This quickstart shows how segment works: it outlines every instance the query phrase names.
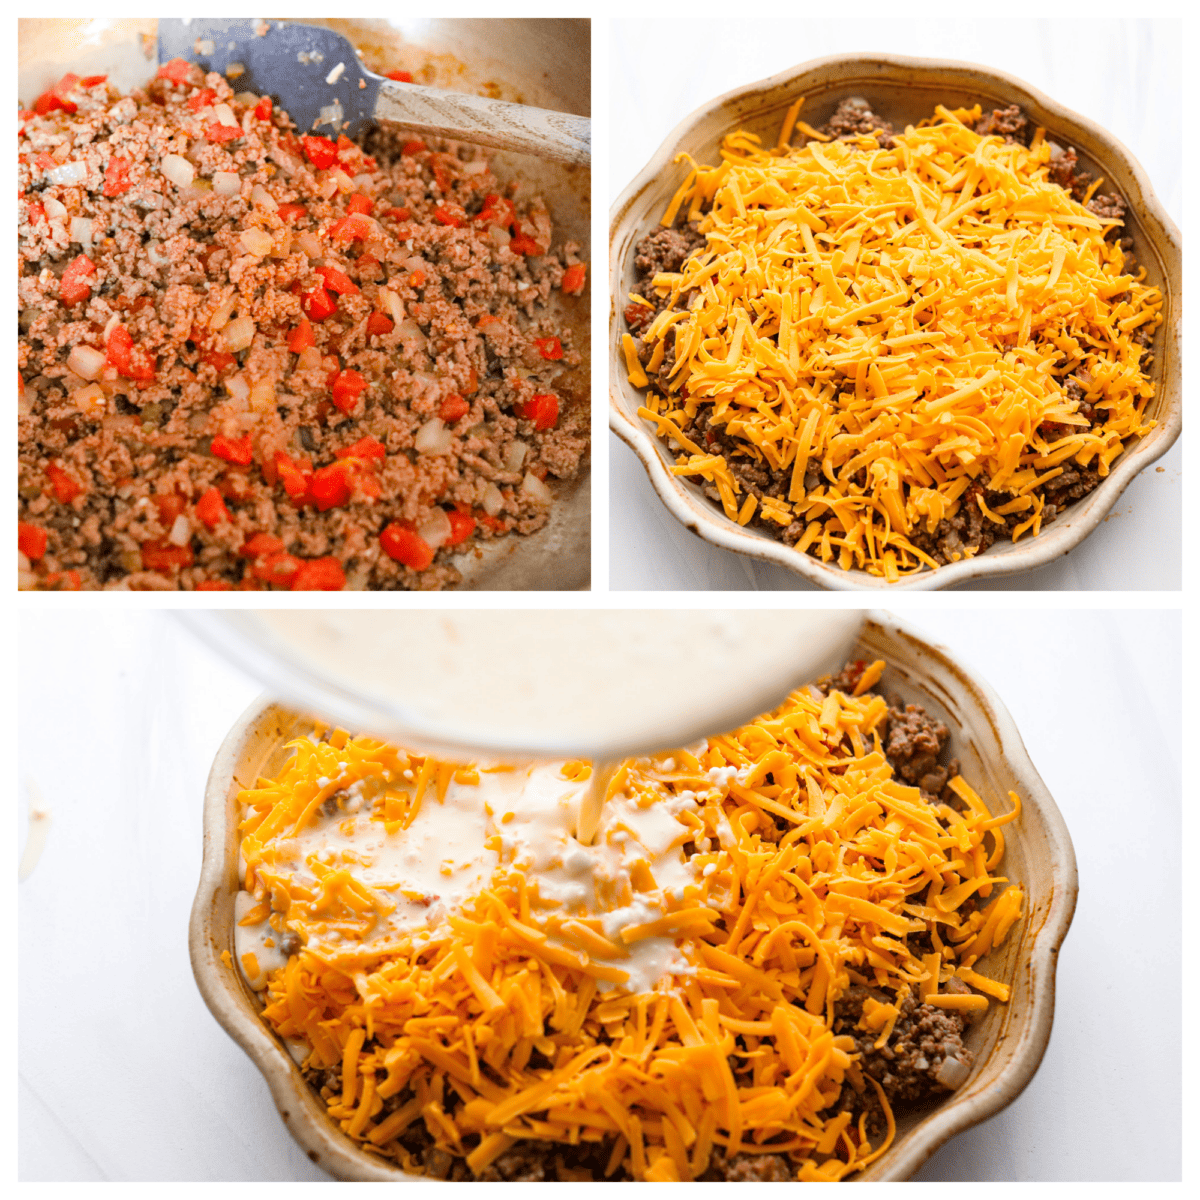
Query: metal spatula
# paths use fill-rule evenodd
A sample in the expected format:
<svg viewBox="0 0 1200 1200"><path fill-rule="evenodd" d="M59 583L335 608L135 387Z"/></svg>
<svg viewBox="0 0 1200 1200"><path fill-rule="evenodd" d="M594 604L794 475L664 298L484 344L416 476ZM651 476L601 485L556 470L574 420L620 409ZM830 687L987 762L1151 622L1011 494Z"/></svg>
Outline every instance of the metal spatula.
<svg viewBox="0 0 1200 1200"><path fill-rule="evenodd" d="M223 75L232 63L244 68L231 82L236 89L270 95L291 117L300 131L355 136L374 123L393 124L411 131L527 153L557 161L586 164L590 162L590 120L579 116L390 80L365 69L348 39L323 27L249 19L159 19L158 26L159 63L180 57Z"/></svg>

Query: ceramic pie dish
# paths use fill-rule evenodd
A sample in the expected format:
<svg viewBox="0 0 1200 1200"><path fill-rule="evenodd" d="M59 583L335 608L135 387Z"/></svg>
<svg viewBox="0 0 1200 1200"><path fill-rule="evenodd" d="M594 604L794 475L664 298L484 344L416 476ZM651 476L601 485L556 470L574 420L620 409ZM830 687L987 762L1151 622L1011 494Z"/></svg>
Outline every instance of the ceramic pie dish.
<svg viewBox="0 0 1200 1200"><path fill-rule="evenodd" d="M304 23L329 25L352 41L372 68L418 71L418 82L469 92L484 91L498 98L583 115L590 113L590 24L586 19L418 20L303 18ZM580 590L590 587L590 466L586 457L574 479L553 484L555 501L547 524L529 537L501 539L481 549L479 556L460 556L455 564L464 576L457 590ZM82 75L105 74L123 91L142 86L155 73L155 18L30 19L18 22L18 94L30 101L69 71ZM557 244L569 240L579 243L581 259L590 263L590 170L497 150L487 156L501 179L520 180L524 192L543 196L552 216ZM558 378L563 393L589 406L591 369L590 310L587 288L582 296L564 305L557 291L547 312L572 331L583 362Z"/></svg>
<svg viewBox="0 0 1200 1200"><path fill-rule="evenodd" d="M681 121L615 203L610 217L610 427L639 457L657 494L672 516L700 537L716 546L786 567L814 585L831 590L935 590L977 579L998 577L1046 565L1069 552L1103 521L1132 479L1168 451L1182 429L1181 314L1181 235L1155 194L1146 173L1126 147L1104 129L1011 75L973 64L885 55L842 55L812 61L714 99ZM842 99L866 96L876 113L899 128L931 113L935 105L999 107L1016 104L1056 142L1076 148L1082 169L1103 178L1128 201L1125 234L1133 239L1135 260L1146 269L1147 281L1163 290L1163 322L1154 338L1152 376L1158 391L1147 412L1157 425L1116 459L1109 474L1094 491L1066 509L1035 538L996 544L976 557L910 575L893 584L860 570L844 571L730 520L704 497L697 486L670 472L673 459L650 425L636 415L644 396L629 384L621 344L624 302L634 281L633 248L639 239L655 228L684 175L672 160L683 151L700 163L715 162L720 137L739 127L775 139L786 108L800 95L807 97L802 115L810 125L821 126Z"/></svg>
<svg viewBox="0 0 1200 1200"><path fill-rule="evenodd" d="M1046 1049L1053 1020L1057 955L1073 914L1078 887L1074 854L1063 820L1027 754L1014 723L995 693L951 654L908 625L886 614L874 614L863 631L859 656L888 660L883 689L919 703L951 728L952 752L960 759L963 773L995 812L1007 808L1006 792L1014 789L1024 801L1021 819L1006 826L1005 876L1024 885L1026 914L1003 945L985 960L987 975L1010 982L1012 995L1008 1005L993 1005L965 1037L976 1058L968 1081L935 1108L898 1118L894 1145L859 1178L869 1181L906 1180L949 1138L987 1119L1013 1101L1030 1081ZM238 972L224 964L221 953L234 951L234 904L238 889L238 791L282 765L288 740L311 729L311 721L264 698L252 705L232 727L214 760L205 795L203 867L189 926L190 955L197 984L213 1015L262 1072L287 1129L314 1162L342 1180L394 1180L414 1178L357 1148L326 1116L324 1104L311 1089L285 1047L259 1018L260 1002Z"/></svg>

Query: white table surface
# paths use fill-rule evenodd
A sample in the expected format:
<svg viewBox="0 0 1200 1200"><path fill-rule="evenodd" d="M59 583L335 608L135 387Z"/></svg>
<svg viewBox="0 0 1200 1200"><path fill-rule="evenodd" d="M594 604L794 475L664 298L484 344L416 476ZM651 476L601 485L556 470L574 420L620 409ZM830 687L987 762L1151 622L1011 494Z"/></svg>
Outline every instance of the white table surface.
<svg viewBox="0 0 1200 1200"><path fill-rule="evenodd" d="M621 135L613 138L609 158L610 204L641 169L675 125L710 98L812 59L837 53L877 51L978 62L1011 73L1112 131L1140 160L1172 220L1182 224L1182 22L1175 20L1033 20L1011 16L1000 20L856 16L850 20L760 18L704 21L692 15L611 22L611 127ZM610 586L616 590L817 590L789 570L711 546L690 533L666 513L632 450L610 433ZM1064 559L1023 575L963 584L960 590L1063 589L1173 590L1181 588L1182 439L1154 466L1142 472L1118 501L1109 519Z"/></svg>
<svg viewBox="0 0 1200 1200"><path fill-rule="evenodd" d="M325 1178L294 1145L275 1112L263 1079L208 1013L192 980L187 953L187 918L199 871L202 794L210 761L224 733L260 689L159 612L32 611L26 607L19 622L19 779L34 778L55 814L45 854L31 877L19 886L19 1179L31 1181L315 1180ZM1043 1066L1021 1097L1003 1113L947 1145L920 1173L924 1180L1150 1180L1180 1178L1181 720L1180 616L1178 612L929 611L913 619L987 677L1012 711L1033 759L1072 830L1082 887L1077 914L1061 955L1057 1022ZM24 799L16 805L18 847L24 843Z"/></svg>

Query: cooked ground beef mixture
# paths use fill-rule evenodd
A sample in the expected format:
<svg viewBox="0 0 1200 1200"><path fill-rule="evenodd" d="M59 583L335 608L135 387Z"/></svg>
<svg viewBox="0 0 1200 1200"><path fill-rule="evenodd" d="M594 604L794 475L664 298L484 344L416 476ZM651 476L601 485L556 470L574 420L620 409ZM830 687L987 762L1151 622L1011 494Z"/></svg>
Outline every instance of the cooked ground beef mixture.
<svg viewBox="0 0 1200 1200"><path fill-rule="evenodd" d="M845 533L843 516L872 501L879 510L880 480L868 454L845 453L850 463L832 476L818 453L809 454L799 493L790 455L764 453L760 440L746 437L735 396L695 397L677 374L678 333L688 322L675 322L649 339L645 336L654 319L666 310L701 309L714 298L685 280L678 295L654 277L685 272L685 264L707 252L724 253L728 230L710 245L705 220L713 204L711 197L687 210L684 223L653 230L635 243L633 265L636 278L623 316L652 393L670 398L653 410L670 415L690 443L685 447L666 425L657 429L674 451L691 451L702 492L731 517L824 560L864 566L861 530L846 540L822 536L822 528ZM1075 329L1081 339L1058 356L1055 378L1073 414L1063 421L1047 420L1028 432L1025 460L1037 460L1038 471L1051 464L1045 479L1022 487L1018 496L1006 486L993 489L991 474L977 471L948 505L951 511L926 520L909 517L905 551L913 555L904 571L938 566L979 554L999 539L1009 540L1029 529L1035 508L1034 534L1064 510L1096 488L1106 472L1099 469L1093 451L1061 460L1053 444L1084 429L1118 439L1136 435L1139 418L1132 420L1132 431L1109 434L1110 399L1102 390L1102 378L1120 354L1104 346L1103 336ZM1123 234L1124 200L1116 193L1098 194L1089 175L1078 170L1076 152L1051 143L1047 176L1098 219L1115 222L1103 235L1108 245L1118 245L1124 258L1121 274L1139 276L1130 239ZM873 137L882 149L894 149L899 132L859 97L842 101L817 133L830 142ZM828 399L834 413L865 387L849 366L831 370L833 360L820 360L820 353L797 373L805 395L818 395L825 386L839 391ZM972 126L975 133L1029 149L1037 131L1017 105L982 113ZM1144 387L1154 360L1149 348L1159 321L1152 315L1138 323L1131 334L1137 386ZM762 335L780 352L767 361L778 362L782 351L769 293L755 303ZM721 456L729 484L724 490L706 471L703 455ZM940 338L935 303L930 301L917 324ZM747 207L774 203L765 190L745 201ZM884 337L905 334L903 329L878 326L869 332ZM812 498L852 501L846 509L812 502ZM830 214L834 225L848 219L853 205ZM907 487L932 486L936 481L926 473ZM886 574L888 569L868 560L864 565L875 574ZM832 280L829 285L857 288L852 279ZM895 506L886 512L892 530L897 525ZM1012 333L1003 333L1002 352L1013 344ZM968 245L974 244L969 230L957 235ZM805 512L796 512L797 501L810 501ZM823 302L818 294L810 296L814 308ZM879 377L875 390L889 386ZM894 359L882 358L879 365L887 367ZM950 335L961 332L952 323Z"/></svg>
<svg viewBox="0 0 1200 1200"><path fill-rule="evenodd" d="M454 558L497 538L534 532L547 521L554 481L575 477L589 448L588 396L568 373L581 359L550 303L572 306L584 289L586 270L573 243L553 247L550 215L530 189L498 181L480 149L374 133L361 144L298 133L268 98L234 93L226 79L176 59L143 89L122 97L101 78L67 77L22 115L19 142L20 582L27 589L438 589L461 580Z"/></svg>
<svg viewBox="0 0 1200 1200"><path fill-rule="evenodd" d="M879 1147L889 1123L874 1080L894 1114L925 1110L964 1081L974 1058L966 1043L970 1014L926 1002L905 984L896 994L869 981L869 968L856 960L849 986L832 998L832 1033L852 1044L856 1069L830 1098L829 1115L850 1114L849 1128ZM374 1074L376 1094L386 1096L374 1117L378 1128L391 1128L399 1149L387 1152L409 1167L437 1179L457 1181L574 1181L635 1179L627 1143L614 1132L574 1144L526 1133L476 1172L466 1162L484 1135L470 1131L448 1146L443 1118L428 1116L430 1092L425 1079L389 1092L389 1070L380 1067ZM937 821L946 831L969 806L949 782L959 775L957 760L949 757L950 732L920 705L881 695L882 664L859 660L809 689L819 705L857 694L883 716L871 726L895 779L919 788L926 803L939 806ZM790 1181L799 1177L801 1154L767 1152L768 1142L760 1152L728 1154L720 1144L711 1147L695 1177L702 1181ZM438 1113L471 1129L465 1106L482 1103L465 1080L448 1067L435 1081ZM761 1024L738 1034L727 1062L740 1090L770 1082L757 1074L756 1053L766 1031ZM345 1080L342 1066L304 1069L310 1085L337 1117L341 1112ZM552 1033L550 1025L528 1056L528 1072L547 1073L576 1046ZM584 1046L616 1048L629 1031L588 1019ZM383 1035L366 1038L359 1055L380 1063L397 1054L397 1043ZM757 845L780 842L796 826L781 816L757 825ZM935 951L929 927L902 937L908 953L923 959ZM937 989L941 996L974 996L973 988L952 972ZM505 1084L502 1075L484 1062L481 1049L482 1086ZM688 858L711 849L699 835L683 849ZM914 907L932 904L927 887L908 898ZM729 935L724 916L711 941L722 945ZM882 1038L877 1013L896 1009ZM973 897L956 910L964 920L977 909ZM388 1120L403 1111L409 1118L393 1127ZM848 762L853 752L848 740L842 746ZM525 1113L536 1127L539 1113Z"/></svg>

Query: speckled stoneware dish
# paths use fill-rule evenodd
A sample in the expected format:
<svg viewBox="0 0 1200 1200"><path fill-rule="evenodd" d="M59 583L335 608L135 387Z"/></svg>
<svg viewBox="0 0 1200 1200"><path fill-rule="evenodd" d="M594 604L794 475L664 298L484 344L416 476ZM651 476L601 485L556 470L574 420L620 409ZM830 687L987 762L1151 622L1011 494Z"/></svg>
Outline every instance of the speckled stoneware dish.
<svg viewBox="0 0 1200 1200"><path fill-rule="evenodd" d="M351 39L370 65L382 64L418 72L418 82L470 92L484 89L502 99L584 115L590 112L590 33L588 20L303 19L306 23L328 25ZM81 75L106 73L123 91L144 84L157 67L153 54L157 24L154 18L49 18L18 21L18 95L28 103L69 70ZM576 480L551 484L556 499L546 526L527 538L504 538L481 548L480 556L458 556L455 564L464 576L458 590L578 590L590 587L590 466L586 458ZM587 168L549 162L525 155L493 150L488 157L502 179L521 180L523 191L543 196L551 212L557 243L570 239L581 245L580 258L590 262L590 173ZM555 292L549 312L572 332L583 362L568 370L556 381L562 395L590 406L590 307L587 293L563 305Z"/></svg>
<svg viewBox="0 0 1200 1200"><path fill-rule="evenodd" d="M610 230L610 426L640 458L657 493L671 514L697 535L718 546L784 566L819 587L834 590L885 589L932 590L1041 567L1072 550L1103 520L1133 478L1168 451L1182 429L1181 318L1181 235L1155 195L1147 175L1130 152L1107 131L1011 75L973 64L885 55L831 57L812 61L712 100L679 123L612 208ZM715 162L721 136L739 127L776 139L785 109L801 94L807 98L801 115L811 126L823 125L841 100L854 96L868 97L875 112L899 128L930 114L935 105L999 107L1015 103L1056 142L1076 148L1082 169L1105 178L1129 203L1125 232L1133 238L1135 258L1164 294L1164 321L1155 338L1152 373L1159 392L1148 410L1158 425L1119 457L1101 485L1045 528L1038 538L996 544L977 557L889 582L859 570L843 571L730 520L691 483L669 473L673 460L650 426L636 415L643 396L629 384L619 340L625 329L621 314L634 279L633 244L656 226L684 175L673 158L685 150L699 162Z"/></svg>
<svg viewBox="0 0 1200 1200"><path fill-rule="evenodd" d="M960 759L963 773L994 812L1009 811L1008 790L1017 791L1025 805L1020 820L1006 826L1005 876L1024 885L1027 895L1025 915L1003 946L983 961L986 973L1013 985L1009 1005L994 1004L966 1036L976 1062L965 1085L935 1108L900 1119L895 1144L860 1177L872 1181L908 1179L949 1138L993 1115L1016 1098L1035 1073L1047 1045L1053 1020L1057 955L1072 918L1078 889L1074 852L1063 820L1028 756L1012 719L992 690L944 650L905 623L883 614L872 614L860 640L860 656L888 660L884 689L920 703L952 729L952 752ZM250 707L229 732L212 765L205 798L203 867L189 927L190 954L197 985L214 1016L261 1070L288 1130L314 1162L342 1180L392 1180L413 1178L356 1148L326 1117L324 1108L279 1040L260 1022L258 1000L236 971L224 965L220 953L234 950L234 901L238 888L237 793L261 775L270 775L284 762L286 741L311 729L311 722L263 698Z"/></svg>

